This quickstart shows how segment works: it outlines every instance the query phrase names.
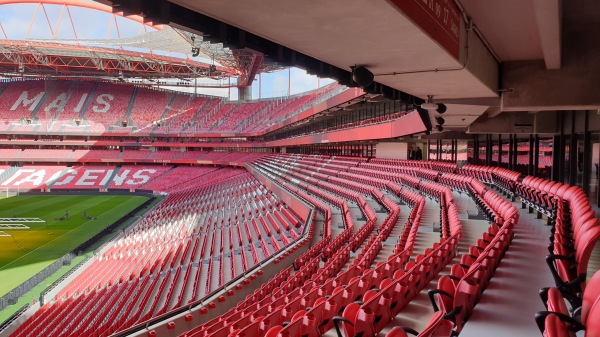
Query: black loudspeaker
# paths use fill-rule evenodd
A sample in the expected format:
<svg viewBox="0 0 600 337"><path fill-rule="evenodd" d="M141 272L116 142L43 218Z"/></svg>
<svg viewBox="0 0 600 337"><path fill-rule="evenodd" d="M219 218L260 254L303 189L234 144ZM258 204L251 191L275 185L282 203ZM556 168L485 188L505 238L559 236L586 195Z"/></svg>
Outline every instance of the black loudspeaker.
<svg viewBox="0 0 600 337"><path fill-rule="evenodd" d="M444 130L443 126L439 125L436 126L437 131L442 132Z"/></svg>
<svg viewBox="0 0 600 337"><path fill-rule="evenodd" d="M435 110L440 114L442 114L446 112L447 110L447 108L445 104L438 104L438 108Z"/></svg>
<svg viewBox="0 0 600 337"><path fill-rule="evenodd" d="M436 117L435 119L437 123L437 124L442 125L444 125L445 121L446 120L442 117Z"/></svg>
<svg viewBox="0 0 600 337"><path fill-rule="evenodd" d="M365 67L363 66L358 66L353 69L352 76L353 81L359 85L360 87L365 88L369 86L373 83L374 78L374 74Z"/></svg>

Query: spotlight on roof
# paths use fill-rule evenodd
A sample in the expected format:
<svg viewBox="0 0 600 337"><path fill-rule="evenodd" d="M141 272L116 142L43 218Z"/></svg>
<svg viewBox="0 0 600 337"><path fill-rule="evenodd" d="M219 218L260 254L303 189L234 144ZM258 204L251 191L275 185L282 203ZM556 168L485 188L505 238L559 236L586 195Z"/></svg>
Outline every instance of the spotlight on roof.
<svg viewBox="0 0 600 337"><path fill-rule="evenodd" d="M360 86L360 87L365 88L369 86L373 83L374 78L374 74L365 67L363 66L354 66L352 69L352 80Z"/></svg>

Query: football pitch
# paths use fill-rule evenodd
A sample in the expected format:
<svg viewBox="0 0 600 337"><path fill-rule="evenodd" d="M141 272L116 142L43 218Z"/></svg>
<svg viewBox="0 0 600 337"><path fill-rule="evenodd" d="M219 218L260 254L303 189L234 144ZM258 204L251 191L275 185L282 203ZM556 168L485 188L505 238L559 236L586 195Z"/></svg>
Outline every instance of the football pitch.
<svg viewBox="0 0 600 337"><path fill-rule="evenodd" d="M39 218L47 222L37 223L14 221L15 223L27 226L30 229L1 229L0 246L0 296L4 295L14 288L90 238L146 201L147 197L135 196L91 196L80 195L76 196L22 196L0 199L0 218ZM65 219L68 211L69 218ZM7 226L11 228L21 226Z"/></svg>

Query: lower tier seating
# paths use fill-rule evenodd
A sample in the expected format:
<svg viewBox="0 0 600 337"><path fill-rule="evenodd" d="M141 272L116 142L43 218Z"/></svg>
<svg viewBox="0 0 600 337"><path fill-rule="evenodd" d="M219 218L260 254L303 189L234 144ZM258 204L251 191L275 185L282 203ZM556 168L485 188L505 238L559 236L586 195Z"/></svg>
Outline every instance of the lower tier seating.
<svg viewBox="0 0 600 337"><path fill-rule="evenodd" d="M598 222L578 188L534 184L510 171L468 166L458 169L455 165L446 163L293 155L282 155L251 157L248 168L312 206L320 227L310 226L307 237L301 237L303 228L294 212L244 170L166 166L159 176L138 186L142 189L170 191L166 201L126 232L54 298L14 332L14 336L44 335L58 336L68 331L76 335L111 334L133 326L143 327L147 320L158 315L166 315L180 307L194 303L193 313L202 315L220 305L197 302L206 295L219 289L231 279L296 241L312 245L298 257L281 265L281 271L232 308L219 308L223 314L178 333L181 337L237 336L318 337L335 332L344 337L375 337L393 322L396 316L409 309L418 295L426 293L429 297L434 314L424 318L427 323L420 333L407 327L391 328L386 336L454 336L462 331L485 293L511 244L519 221L518 208L500 194L527 198L529 205L555 205L553 227L548 261L557 284L541 293L547 310L538 315L537 323L546 336L566 336L574 327L585 327L589 337L596 331L598 291L596 274L588 283L587 269L592 247L597 243ZM455 197L458 193L471 199L488 221L487 230L473 242L464 243L464 229ZM439 211L439 230L432 245L416 249L424 231L434 226L422 226L427 208L427 221L437 220ZM202 153L199 157L222 158L218 152ZM394 249L387 255L383 255L383 247L392 242ZM459 244L468 249L457 254ZM431 203L436 210L432 218Z"/></svg>

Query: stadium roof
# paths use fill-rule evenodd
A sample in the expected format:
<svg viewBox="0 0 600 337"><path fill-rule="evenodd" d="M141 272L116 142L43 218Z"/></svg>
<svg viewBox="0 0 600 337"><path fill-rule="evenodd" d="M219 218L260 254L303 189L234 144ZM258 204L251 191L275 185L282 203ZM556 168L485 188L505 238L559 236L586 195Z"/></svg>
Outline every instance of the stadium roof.
<svg viewBox="0 0 600 337"><path fill-rule="evenodd" d="M224 47L222 43L212 43L195 34L165 26L145 22L140 16L112 13L112 8L96 3L77 0L0 0L0 6L15 4L37 4L37 9L32 14L32 23L40 16L46 15L48 29L52 34L52 38L39 38L29 35L30 26L24 40L9 39L3 27L4 39L0 39L0 72L5 76L49 76L59 78L85 78L89 77L111 79L137 78L142 79L155 78L174 78L185 79L202 77L216 79L239 77L236 86L250 85L256 73L281 69L281 65L265 62L261 54L246 50L234 50ZM91 39L82 37L77 31L77 26L71 15L72 7L84 8L93 11L110 13L114 18L119 38ZM116 17L123 17L153 29L135 36L121 37ZM74 37L67 39L56 36L60 24L72 27ZM46 6L61 6L61 13L58 19L50 20Z"/></svg>
<svg viewBox="0 0 600 337"><path fill-rule="evenodd" d="M504 112L530 112L596 108L600 106L600 98L589 84L600 80L600 65L596 62L597 46L590 42L598 39L597 16L600 6L598 1L579 2L552 0L492 0L488 1L456 0L320 1L283 2L274 0L221 1L159 0L148 2L132 0L98 0L114 7L118 11L125 10L132 14L141 14L147 19L204 34L212 41L226 42L230 47L249 47L265 54L267 58L286 64L298 66L324 77L334 78L344 85L351 84L351 66L364 65L375 75L375 84L365 89L371 93L382 93L389 97L404 93L424 99L432 95L436 101L445 103L449 108L445 116L447 129L465 130L480 117L491 119Z"/></svg>
<svg viewBox="0 0 600 337"><path fill-rule="evenodd" d="M148 53L91 46L41 41L28 41L0 40L0 70L6 75L22 76L24 74L37 76L42 75L60 77L94 77L121 78L128 77L151 78L173 78L206 77L218 78L230 76L236 76L241 74L234 69L219 66L212 70L209 64L188 59L181 59L169 56Z"/></svg>

